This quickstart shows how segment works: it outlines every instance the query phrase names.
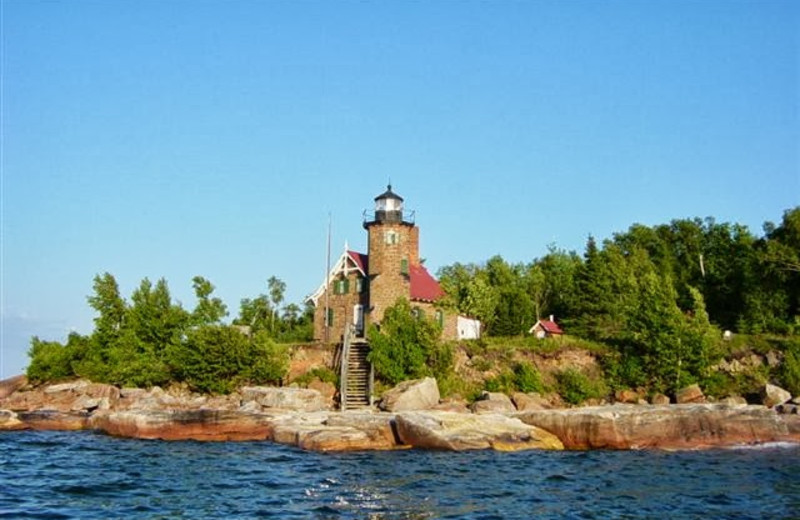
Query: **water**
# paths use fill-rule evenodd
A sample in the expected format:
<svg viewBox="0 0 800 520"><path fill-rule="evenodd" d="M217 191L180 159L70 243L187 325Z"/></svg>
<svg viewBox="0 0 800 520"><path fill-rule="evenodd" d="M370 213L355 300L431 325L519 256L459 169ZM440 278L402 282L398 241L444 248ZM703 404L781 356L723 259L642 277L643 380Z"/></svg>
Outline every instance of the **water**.
<svg viewBox="0 0 800 520"><path fill-rule="evenodd" d="M746 449L687 452L526 452L522 453L397 451L344 454L316 454L265 442L235 443L166 442L119 439L90 432L8 432L0 434L0 518L227 518L416 519L439 518L480 519L535 518L800 518L800 446L781 445Z"/></svg>

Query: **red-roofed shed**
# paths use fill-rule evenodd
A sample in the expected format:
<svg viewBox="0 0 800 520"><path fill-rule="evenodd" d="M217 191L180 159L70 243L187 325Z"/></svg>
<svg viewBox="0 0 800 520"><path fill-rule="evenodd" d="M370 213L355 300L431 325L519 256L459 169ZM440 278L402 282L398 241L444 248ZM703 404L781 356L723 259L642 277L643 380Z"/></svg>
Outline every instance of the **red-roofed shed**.
<svg viewBox="0 0 800 520"><path fill-rule="evenodd" d="M537 338L556 337L563 335L562 329L556 324L552 315L551 315L549 319L540 319L529 331L530 334L534 334Z"/></svg>

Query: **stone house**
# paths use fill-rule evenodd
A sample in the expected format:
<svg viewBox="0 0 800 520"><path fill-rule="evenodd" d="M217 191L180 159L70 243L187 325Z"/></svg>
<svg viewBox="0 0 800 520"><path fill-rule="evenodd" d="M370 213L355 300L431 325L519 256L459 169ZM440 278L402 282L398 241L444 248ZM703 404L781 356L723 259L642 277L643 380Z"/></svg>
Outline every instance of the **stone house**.
<svg viewBox="0 0 800 520"><path fill-rule="evenodd" d="M419 230L412 215L404 214L403 199L388 185L387 191L375 197L374 213L365 213L363 225L368 237L367 253L352 251L347 246L333 265L326 279L308 299L315 306L314 321L314 338L327 343L338 343L351 323L357 336L362 336L370 323L379 324L387 308L401 298L407 299L415 312L437 321L442 327L442 338L447 339L476 338L480 333L480 322L439 309L435 304L444 294L439 284L420 261L419 248Z"/></svg>

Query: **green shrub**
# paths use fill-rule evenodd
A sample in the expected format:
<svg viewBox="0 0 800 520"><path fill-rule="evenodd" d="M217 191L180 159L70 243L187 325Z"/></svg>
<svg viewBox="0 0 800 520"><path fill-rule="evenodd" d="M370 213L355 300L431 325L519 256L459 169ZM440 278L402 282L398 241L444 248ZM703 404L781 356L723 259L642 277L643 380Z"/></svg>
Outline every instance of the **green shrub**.
<svg viewBox="0 0 800 520"><path fill-rule="evenodd" d="M610 352L601 357L601 361L607 382L610 387L615 390L629 388L635 388L646 385L647 380L647 375L641 358L635 355L620 354L619 352Z"/></svg>
<svg viewBox="0 0 800 520"><path fill-rule="evenodd" d="M564 400L568 403L575 405L581 404L588 399L605 397L608 393L608 389L602 381L591 379L583 373L578 370L571 368L555 373L558 385L558 391Z"/></svg>
<svg viewBox="0 0 800 520"><path fill-rule="evenodd" d="M294 379L293 382L305 387L315 379L332 384L338 388L339 384L339 375L329 368L325 367L318 367L310 370Z"/></svg>
<svg viewBox="0 0 800 520"><path fill-rule="evenodd" d="M53 381L70 377L74 375L72 367L72 353L68 346L54 341L42 341L37 337L33 337L31 341L31 347L28 354L32 360L26 370L29 380L37 382Z"/></svg>
<svg viewBox="0 0 800 520"><path fill-rule="evenodd" d="M517 391L529 393L536 392L544 392L545 388L541 380L540 374L534 366L528 362L525 361L515 364L511 370L506 370L493 377L486 380L483 387L490 392L500 392L510 394Z"/></svg>
<svg viewBox="0 0 800 520"><path fill-rule="evenodd" d="M541 377L538 371L531 363L523 361L515 365L513 369L514 375L514 385L518 391L527 393L538 392L540 393L544 391L544 386L541 380Z"/></svg>
<svg viewBox="0 0 800 520"><path fill-rule="evenodd" d="M513 372L514 371L506 370L495 376L486 380L484 384L485 391L494 392L499 392L509 394L514 392L516 388L515 385L515 376Z"/></svg>
<svg viewBox="0 0 800 520"><path fill-rule="evenodd" d="M459 377L452 372L436 380L442 397L450 397L459 396L471 402L477 399L483 389L481 383L469 381Z"/></svg>
<svg viewBox="0 0 800 520"><path fill-rule="evenodd" d="M233 327L212 325L208 325L191 330L182 344L172 346L169 353L170 364L179 380L187 382L193 390L212 393L229 393L245 383L258 384L276 383L284 376L288 367L288 350L285 346L276 344L263 332L259 332L252 340Z"/></svg>
<svg viewBox="0 0 800 520"><path fill-rule="evenodd" d="M481 372L485 372L492 369L493 363L489 360L482 356L474 356L471 360L472 367L476 370Z"/></svg>
<svg viewBox="0 0 800 520"><path fill-rule="evenodd" d="M287 346L273 341L265 331L258 332L250 343L247 355L250 361L250 368L243 370L238 379L253 384L279 384L289 369L289 350Z"/></svg>
<svg viewBox="0 0 800 520"><path fill-rule="evenodd" d="M794 339L786 343L788 344L784 354L784 359L781 366L780 374L780 382L782 386L794 396L800 395L800 339Z"/></svg>
<svg viewBox="0 0 800 520"><path fill-rule="evenodd" d="M439 343L440 329L437 324L423 317L414 317L409 302L401 299L386 310L380 328L374 325L370 326L368 333L371 349L367 359L373 364L377 376L388 384L393 385L405 380L429 376L440 377L452 370L453 355L452 346Z"/></svg>

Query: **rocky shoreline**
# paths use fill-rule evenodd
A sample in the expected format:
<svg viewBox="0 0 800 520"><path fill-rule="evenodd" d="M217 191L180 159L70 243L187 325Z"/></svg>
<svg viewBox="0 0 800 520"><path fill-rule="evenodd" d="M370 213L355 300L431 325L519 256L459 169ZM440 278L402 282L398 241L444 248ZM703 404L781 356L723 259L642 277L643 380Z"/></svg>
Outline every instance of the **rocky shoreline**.
<svg viewBox="0 0 800 520"><path fill-rule="evenodd" d="M459 404L439 402L434 380L425 380L406 386L388 398L388 411L369 410L333 411L331 397L315 389L256 387L244 388L231 396L205 396L182 391L127 389L84 381L30 388L23 376L0 382L0 430L94 430L115 436L143 439L218 441L269 441L321 452L409 449L465 450L488 449L511 451L535 449L559 450L564 449L698 449L777 442L800 443L800 418L795 407L789 409L743 404L698 403L665 405L623 404L567 409L530 409L522 411L506 404L473 406L474 412Z"/></svg>

